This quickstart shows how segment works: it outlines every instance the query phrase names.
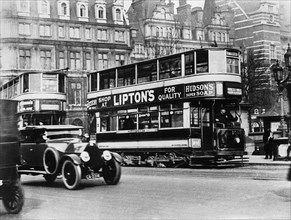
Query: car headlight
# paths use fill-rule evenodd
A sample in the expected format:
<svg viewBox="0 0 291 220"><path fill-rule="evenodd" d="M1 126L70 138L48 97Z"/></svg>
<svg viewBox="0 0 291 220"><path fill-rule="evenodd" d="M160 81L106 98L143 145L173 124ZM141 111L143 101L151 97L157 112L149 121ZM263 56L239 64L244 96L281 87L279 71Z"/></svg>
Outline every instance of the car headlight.
<svg viewBox="0 0 291 220"><path fill-rule="evenodd" d="M240 143L240 138L239 137L235 137L235 139L236 143Z"/></svg>
<svg viewBox="0 0 291 220"><path fill-rule="evenodd" d="M102 156L104 159L104 160L108 161L112 159L112 156L110 152L106 150L105 150L102 155Z"/></svg>
<svg viewBox="0 0 291 220"><path fill-rule="evenodd" d="M88 152L84 151L80 154L80 159L81 157L82 161L87 162L90 160L90 156Z"/></svg>

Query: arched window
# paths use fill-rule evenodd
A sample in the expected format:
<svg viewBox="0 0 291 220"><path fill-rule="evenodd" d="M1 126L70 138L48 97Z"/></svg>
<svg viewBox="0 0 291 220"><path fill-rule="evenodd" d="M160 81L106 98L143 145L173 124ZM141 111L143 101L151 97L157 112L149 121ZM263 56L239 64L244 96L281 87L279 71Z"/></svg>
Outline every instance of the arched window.
<svg viewBox="0 0 291 220"><path fill-rule="evenodd" d="M42 0L41 5L41 13L43 14L47 14L48 12L48 2L46 0Z"/></svg>
<svg viewBox="0 0 291 220"><path fill-rule="evenodd" d="M67 15L67 4L66 3L62 3L61 6L61 11L62 15Z"/></svg>
<svg viewBox="0 0 291 220"><path fill-rule="evenodd" d="M116 20L121 20L121 10L120 9L116 9Z"/></svg>
<svg viewBox="0 0 291 220"><path fill-rule="evenodd" d="M86 9L85 5L81 5L80 8L80 17L85 17L86 15Z"/></svg>
<svg viewBox="0 0 291 220"><path fill-rule="evenodd" d="M159 37L160 32L158 31L160 31L159 27L156 27L156 37Z"/></svg>
<svg viewBox="0 0 291 220"><path fill-rule="evenodd" d="M99 7L98 10L98 18L104 18L104 8L103 7Z"/></svg>

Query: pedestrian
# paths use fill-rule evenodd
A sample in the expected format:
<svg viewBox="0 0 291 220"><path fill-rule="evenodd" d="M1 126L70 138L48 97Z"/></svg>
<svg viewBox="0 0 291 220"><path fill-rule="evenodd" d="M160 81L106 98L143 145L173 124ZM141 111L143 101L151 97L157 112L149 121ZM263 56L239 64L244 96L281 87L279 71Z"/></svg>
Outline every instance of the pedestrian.
<svg viewBox="0 0 291 220"><path fill-rule="evenodd" d="M272 133L270 129L266 129L268 130L265 130L263 137L264 148L265 154L265 159L272 159L273 141L274 137L273 136L273 131Z"/></svg>

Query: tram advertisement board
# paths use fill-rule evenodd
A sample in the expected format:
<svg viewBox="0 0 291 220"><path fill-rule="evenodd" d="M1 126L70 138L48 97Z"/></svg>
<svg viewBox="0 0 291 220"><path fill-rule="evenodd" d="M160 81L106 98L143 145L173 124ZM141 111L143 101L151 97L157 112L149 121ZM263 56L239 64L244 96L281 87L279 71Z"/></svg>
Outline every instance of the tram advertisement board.
<svg viewBox="0 0 291 220"><path fill-rule="evenodd" d="M216 97L216 82L202 82L200 83L182 84L164 87L149 89L145 90L133 91L125 93L117 94L113 94L106 96L99 97L95 100L90 100L87 105L88 109L113 107L130 105L139 104L153 103L167 101L172 101L180 99L185 99L203 97Z"/></svg>

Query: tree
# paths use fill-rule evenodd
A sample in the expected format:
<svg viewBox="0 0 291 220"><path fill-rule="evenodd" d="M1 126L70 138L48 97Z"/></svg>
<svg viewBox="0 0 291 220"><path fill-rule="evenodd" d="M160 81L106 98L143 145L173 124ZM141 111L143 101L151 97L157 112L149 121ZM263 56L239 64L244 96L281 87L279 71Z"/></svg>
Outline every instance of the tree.
<svg viewBox="0 0 291 220"><path fill-rule="evenodd" d="M276 98L276 92L271 86L270 69L269 71L270 64L266 60L261 58L264 56L260 53L255 54L253 50L248 50L243 52L244 56L243 55L243 60L241 64L242 80L243 92L243 100L247 103L253 104L257 107L266 108L266 109L270 108L273 104Z"/></svg>

